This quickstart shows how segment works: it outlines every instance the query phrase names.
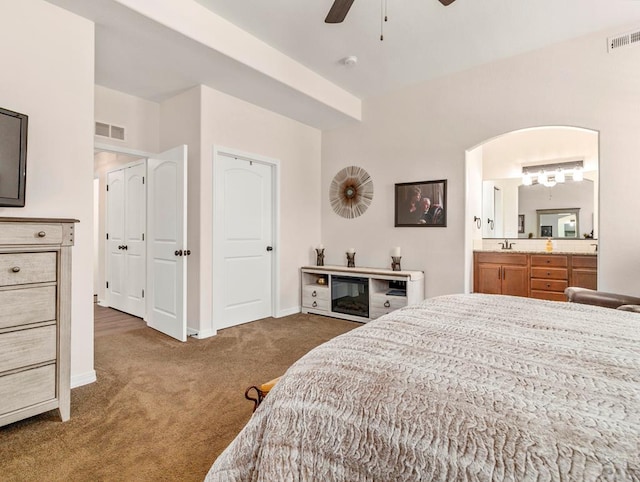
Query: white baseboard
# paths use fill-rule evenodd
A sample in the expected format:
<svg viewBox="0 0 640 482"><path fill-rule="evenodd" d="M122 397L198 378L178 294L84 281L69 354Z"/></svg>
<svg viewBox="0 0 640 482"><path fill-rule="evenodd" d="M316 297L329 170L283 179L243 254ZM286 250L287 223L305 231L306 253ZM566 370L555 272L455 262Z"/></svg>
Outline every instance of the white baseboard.
<svg viewBox="0 0 640 482"><path fill-rule="evenodd" d="M92 383L94 383L97 379L95 370L90 370L92 371L84 373L77 375L72 375L71 377L70 384L71 388L75 388Z"/></svg>
<svg viewBox="0 0 640 482"><path fill-rule="evenodd" d="M301 312L301 308L299 307L295 307L287 309L281 310L275 315L275 318L279 318L292 315L297 314Z"/></svg>
<svg viewBox="0 0 640 482"><path fill-rule="evenodd" d="M217 330L213 329L208 329L210 330L205 330L197 331L193 330L195 333L191 336L193 336L198 339L203 339L218 335L217 334Z"/></svg>

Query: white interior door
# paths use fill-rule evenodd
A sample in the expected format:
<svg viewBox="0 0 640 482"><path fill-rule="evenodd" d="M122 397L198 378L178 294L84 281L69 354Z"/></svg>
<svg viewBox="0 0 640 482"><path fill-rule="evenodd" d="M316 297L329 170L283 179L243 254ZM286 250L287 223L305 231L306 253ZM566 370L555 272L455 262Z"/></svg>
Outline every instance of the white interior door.
<svg viewBox="0 0 640 482"><path fill-rule="evenodd" d="M144 290L146 281L145 258L146 248L145 250L146 213L145 164L139 164L123 170L126 191L124 208L125 216L124 251L124 267L125 279L124 283L126 298L126 312L144 318L145 310Z"/></svg>
<svg viewBox="0 0 640 482"><path fill-rule="evenodd" d="M107 173L107 231L108 235L107 246L108 257L107 266L107 298L109 306L142 318L145 312L144 292L145 286L145 248L144 235L146 228L146 198L144 181L145 175L145 164L139 164Z"/></svg>
<svg viewBox="0 0 640 482"><path fill-rule="evenodd" d="M123 170L107 173L107 184L108 188L107 197L107 259L106 274L107 284L106 288L107 300L109 306L126 312L126 289L124 285L125 281L125 259L123 247L125 243L125 213L124 209L125 195L124 174Z"/></svg>
<svg viewBox="0 0 640 482"><path fill-rule="evenodd" d="M219 329L267 317L273 314L272 300L273 240L273 167L267 164L220 154L216 156L214 170L214 281L213 285L214 325Z"/></svg>
<svg viewBox="0 0 640 482"><path fill-rule="evenodd" d="M187 145L177 147L148 159L148 237L147 241L148 259L147 282L147 322L149 326L181 341L186 341L186 281L187 257L184 253L187 249L187 197Z"/></svg>

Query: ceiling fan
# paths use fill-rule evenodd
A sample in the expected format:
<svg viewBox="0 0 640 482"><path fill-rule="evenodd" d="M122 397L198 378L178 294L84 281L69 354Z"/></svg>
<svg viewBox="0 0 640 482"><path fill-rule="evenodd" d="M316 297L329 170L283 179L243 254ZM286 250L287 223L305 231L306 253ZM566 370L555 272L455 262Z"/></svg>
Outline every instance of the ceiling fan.
<svg viewBox="0 0 640 482"><path fill-rule="evenodd" d="M339 23L343 22L352 5L354 0L335 0L325 20L325 23ZM454 2L456 0L439 0L442 5L447 6Z"/></svg>

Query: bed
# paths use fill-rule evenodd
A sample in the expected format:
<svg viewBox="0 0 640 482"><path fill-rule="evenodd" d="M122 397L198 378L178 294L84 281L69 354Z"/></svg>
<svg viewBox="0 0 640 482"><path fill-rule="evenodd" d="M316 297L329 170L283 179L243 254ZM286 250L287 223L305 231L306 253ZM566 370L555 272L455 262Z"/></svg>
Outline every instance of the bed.
<svg viewBox="0 0 640 482"><path fill-rule="evenodd" d="M505 296L473 294L438 297L391 313L317 347L289 368L238 436L217 459L207 475L206 481L294 481L535 480L640 480L640 314L571 303L561 303Z"/></svg>

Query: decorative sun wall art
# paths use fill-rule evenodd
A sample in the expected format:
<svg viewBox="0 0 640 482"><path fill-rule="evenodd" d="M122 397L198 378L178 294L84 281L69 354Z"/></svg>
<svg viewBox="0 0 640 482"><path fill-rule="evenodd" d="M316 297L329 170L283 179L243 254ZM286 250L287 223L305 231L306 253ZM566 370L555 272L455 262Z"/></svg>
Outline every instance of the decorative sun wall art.
<svg viewBox="0 0 640 482"><path fill-rule="evenodd" d="M344 218L355 218L363 214L372 202L374 190L373 182L369 174L362 168L355 166L350 166L341 170L336 174L331 183L329 195L330 203L335 213Z"/></svg>

